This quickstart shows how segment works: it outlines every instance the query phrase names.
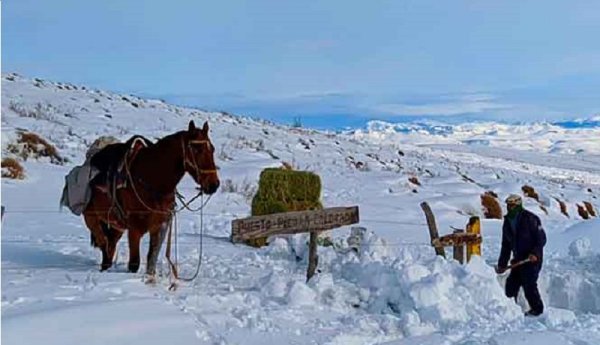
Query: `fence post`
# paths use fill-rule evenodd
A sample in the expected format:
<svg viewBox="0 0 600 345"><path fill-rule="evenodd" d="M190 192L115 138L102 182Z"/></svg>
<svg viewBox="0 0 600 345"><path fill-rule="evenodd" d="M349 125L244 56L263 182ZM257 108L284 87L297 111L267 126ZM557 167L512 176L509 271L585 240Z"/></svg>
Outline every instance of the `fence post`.
<svg viewBox="0 0 600 345"><path fill-rule="evenodd" d="M460 244L453 246L453 258L459 262L460 264L464 264L464 246L463 244ZM453 231L454 234L458 234L466 232L465 231L461 229L457 229Z"/></svg>
<svg viewBox="0 0 600 345"><path fill-rule="evenodd" d="M315 273L318 264L317 245L318 231L310 231L309 252L309 259L307 273L307 283Z"/></svg>
<svg viewBox="0 0 600 345"><path fill-rule="evenodd" d="M479 217L474 216L469 219L469 223L467 225L467 233L475 234L480 235L481 228L480 221ZM467 245L467 262L471 261L470 260L472 255L476 255L481 256L481 246L480 242L475 244L471 244Z"/></svg>
<svg viewBox="0 0 600 345"><path fill-rule="evenodd" d="M430 207L426 202L422 202L420 205L423 210L425 214L429 230L431 241L433 242L434 240L439 238L439 234L433 213ZM445 257L445 251L443 247L434 247L435 249L436 255L440 255Z"/></svg>

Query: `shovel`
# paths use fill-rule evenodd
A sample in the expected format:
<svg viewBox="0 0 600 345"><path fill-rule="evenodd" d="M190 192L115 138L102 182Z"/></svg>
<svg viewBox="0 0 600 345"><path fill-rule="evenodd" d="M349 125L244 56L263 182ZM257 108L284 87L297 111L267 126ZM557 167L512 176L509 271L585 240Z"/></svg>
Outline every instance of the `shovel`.
<svg viewBox="0 0 600 345"><path fill-rule="evenodd" d="M498 273L498 267L496 267L496 272L499 274L502 274L509 270L513 269L517 267L525 264L530 262L532 261L528 258L511 264L506 267L503 272L500 272Z"/></svg>

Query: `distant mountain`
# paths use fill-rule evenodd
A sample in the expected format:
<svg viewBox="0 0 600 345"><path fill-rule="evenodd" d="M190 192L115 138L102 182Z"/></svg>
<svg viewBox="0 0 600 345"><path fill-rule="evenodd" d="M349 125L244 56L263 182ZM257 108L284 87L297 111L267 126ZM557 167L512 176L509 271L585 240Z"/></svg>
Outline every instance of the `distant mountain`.
<svg viewBox="0 0 600 345"><path fill-rule="evenodd" d="M596 128L600 127L600 115L587 119L582 119L570 120L566 121L554 122L555 125L565 128L573 129L578 128Z"/></svg>
<svg viewBox="0 0 600 345"><path fill-rule="evenodd" d="M407 142L418 142L426 144L441 142L455 144L486 146L552 153L560 153L571 154L584 153L596 155L600 154L600 115L588 119L584 119L551 123L545 122L514 124L495 122L471 122L459 124L449 124L438 121L423 121L392 123L381 121L370 121L364 128L348 131L375 138L380 141Z"/></svg>

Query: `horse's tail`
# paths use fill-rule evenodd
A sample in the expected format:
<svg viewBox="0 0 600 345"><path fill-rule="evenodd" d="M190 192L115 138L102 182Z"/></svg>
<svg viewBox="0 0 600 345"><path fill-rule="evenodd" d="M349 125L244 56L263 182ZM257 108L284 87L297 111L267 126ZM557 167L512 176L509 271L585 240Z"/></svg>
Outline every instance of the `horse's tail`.
<svg viewBox="0 0 600 345"><path fill-rule="evenodd" d="M93 247L99 247L99 246L95 237L92 231L90 231L90 245Z"/></svg>

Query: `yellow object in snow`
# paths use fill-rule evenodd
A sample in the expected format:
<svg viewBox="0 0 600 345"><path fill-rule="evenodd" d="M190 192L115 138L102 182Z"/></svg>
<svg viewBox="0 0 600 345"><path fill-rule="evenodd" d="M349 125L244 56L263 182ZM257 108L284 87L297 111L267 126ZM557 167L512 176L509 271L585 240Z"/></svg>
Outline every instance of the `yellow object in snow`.
<svg viewBox="0 0 600 345"><path fill-rule="evenodd" d="M470 233L480 235L481 229L480 221L479 217L471 217L467 226L467 233ZM470 260L472 255L476 255L481 256L481 243L471 244L467 245L467 262L471 261Z"/></svg>

